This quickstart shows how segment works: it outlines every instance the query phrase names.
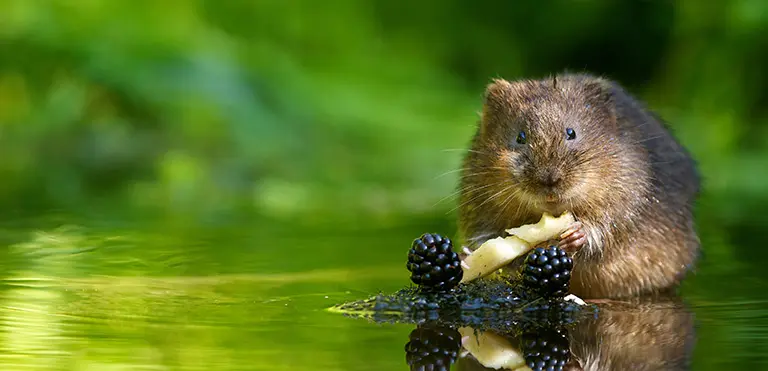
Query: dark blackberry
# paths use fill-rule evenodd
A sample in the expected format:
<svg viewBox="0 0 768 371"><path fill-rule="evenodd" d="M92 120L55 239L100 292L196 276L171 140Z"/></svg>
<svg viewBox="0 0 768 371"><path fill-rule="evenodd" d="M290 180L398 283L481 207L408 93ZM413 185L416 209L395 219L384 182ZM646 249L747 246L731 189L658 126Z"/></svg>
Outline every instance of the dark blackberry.
<svg viewBox="0 0 768 371"><path fill-rule="evenodd" d="M452 250L453 246L451 240L445 237L435 234L426 233L419 238L413 241L412 248L409 250L407 268L411 273L411 281L425 288L440 290L448 290L456 286L461 280L463 276L463 272L459 255Z"/></svg>
<svg viewBox="0 0 768 371"><path fill-rule="evenodd" d="M568 363L570 357L569 340L566 331L562 329L543 328L533 332L524 333L521 337L521 348L527 365L532 371L547 370L563 370L564 366Z"/></svg>
<svg viewBox="0 0 768 371"><path fill-rule="evenodd" d="M571 258L567 256L566 252L555 245L552 245L546 248L536 248L527 256L522 271L523 284L537 294L544 297L562 297L568 292L573 262Z"/></svg>
<svg viewBox="0 0 768 371"><path fill-rule="evenodd" d="M406 361L411 370L425 370L446 371L450 370L450 366L456 361L461 344L460 340L461 336L457 331L449 327L439 326L420 326L412 331L409 337L409 342L405 345L406 357Z"/></svg>

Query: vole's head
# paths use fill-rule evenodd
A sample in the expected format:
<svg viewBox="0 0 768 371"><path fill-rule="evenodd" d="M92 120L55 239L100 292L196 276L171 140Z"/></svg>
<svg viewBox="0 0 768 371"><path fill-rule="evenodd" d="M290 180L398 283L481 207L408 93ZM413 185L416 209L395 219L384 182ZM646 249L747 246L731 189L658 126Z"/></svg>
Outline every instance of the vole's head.
<svg viewBox="0 0 768 371"><path fill-rule="evenodd" d="M490 161L487 165L505 194L526 204L531 208L556 214L588 203L596 197L600 187L611 181L612 164L617 153L619 132L616 119L615 105L612 100L611 85L604 80L585 76L563 76L546 80L510 82L503 80L495 80L487 88L479 135L485 145L486 159Z"/></svg>

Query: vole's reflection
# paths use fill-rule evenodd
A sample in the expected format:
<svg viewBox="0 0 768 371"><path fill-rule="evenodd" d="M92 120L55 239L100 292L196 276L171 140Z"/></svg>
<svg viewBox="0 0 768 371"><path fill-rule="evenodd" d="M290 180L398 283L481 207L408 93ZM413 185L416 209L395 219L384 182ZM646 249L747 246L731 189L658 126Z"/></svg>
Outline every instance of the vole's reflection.
<svg viewBox="0 0 768 371"><path fill-rule="evenodd" d="M538 328L521 332L505 333L490 331L476 331L470 327L456 328L441 327L425 324L413 331L406 347L407 360L412 370L447 370L453 362L458 370L528 370L532 369L597 370L689 370L695 338L694 333L694 316L678 298L656 298L652 299L636 299L631 302L614 303L602 305L597 316L586 318L567 328Z"/></svg>
<svg viewBox="0 0 768 371"><path fill-rule="evenodd" d="M685 306L679 298L669 298L662 300L638 300L633 303L619 304L601 310L597 318L579 324L572 333L571 340L572 354L576 356L584 370L685 370L689 369L695 343L694 316Z"/></svg>

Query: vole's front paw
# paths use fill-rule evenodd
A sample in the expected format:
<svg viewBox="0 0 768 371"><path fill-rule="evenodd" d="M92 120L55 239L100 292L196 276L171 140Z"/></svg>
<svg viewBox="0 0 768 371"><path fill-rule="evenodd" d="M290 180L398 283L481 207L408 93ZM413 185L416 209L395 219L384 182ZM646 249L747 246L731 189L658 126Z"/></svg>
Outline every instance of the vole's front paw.
<svg viewBox="0 0 768 371"><path fill-rule="evenodd" d="M582 223L577 221L570 226L570 228L560 235L560 240L559 247L568 252L573 253L577 251L583 247L587 242L587 237Z"/></svg>
<svg viewBox="0 0 768 371"><path fill-rule="evenodd" d="M569 361L564 367L563 370L566 371L583 371L583 368L578 360L574 359L573 355Z"/></svg>
<svg viewBox="0 0 768 371"><path fill-rule="evenodd" d="M458 254L461 261L461 265L466 271L466 269L470 269L470 267L464 260L472 254L474 252L464 245Z"/></svg>

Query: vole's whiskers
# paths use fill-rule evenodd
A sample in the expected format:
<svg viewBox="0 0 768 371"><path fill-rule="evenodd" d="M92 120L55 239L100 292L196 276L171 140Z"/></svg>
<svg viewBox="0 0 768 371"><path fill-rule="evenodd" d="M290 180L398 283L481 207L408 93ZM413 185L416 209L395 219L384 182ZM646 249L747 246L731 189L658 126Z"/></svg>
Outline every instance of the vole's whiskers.
<svg viewBox="0 0 768 371"><path fill-rule="evenodd" d="M478 204L478 208L480 208L487 203L495 199L505 192L506 192L516 186L513 184L510 185L507 185L506 187L492 195L492 196L488 198L479 205Z"/></svg>
<svg viewBox="0 0 768 371"><path fill-rule="evenodd" d="M448 149L444 149L440 151L445 152L461 152L474 153L484 155L488 154L485 152L480 151L472 149L462 148L450 148Z"/></svg>
<svg viewBox="0 0 768 371"><path fill-rule="evenodd" d="M506 171L509 169L505 168L496 166L489 166L483 167L477 170L484 170L482 171L478 171L461 174L462 177L470 177L474 176L491 174L495 171ZM455 169L447 171L435 177L434 179L437 179L447 175L459 172L463 172L472 170L478 167L463 167L461 168Z"/></svg>
<svg viewBox="0 0 768 371"><path fill-rule="evenodd" d="M462 174L462 177L466 179L467 178L493 174L498 172L495 170L489 170L487 171L479 171L470 173Z"/></svg>
<svg viewBox="0 0 768 371"><path fill-rule="evenodd" d="M517 188L512 190L502 202L500 205L499 211L496 216L493 224L497 224L500 219L505 215L505 212L507 208L515 199L520 191L519 188Z"/></svg>
<svg viewBox="0 0 768 371"><path fill-rule="evenodd" d="M471 245L477 245L480 243L484 242L494 235L496 235L496 233L490 232L486 232L467 238L467 242Z"/></svg>
<svg viewBox="0 0 768 371"><path fill-rule="evenodd" d="M461 193L468 192L472 192L492 186L494 184L479 185L473 184L469 184L461 188L442 198L432 206L434 207L447 200Z"/></svg>
<svg viewBox="0 0 768 371"><path fill-rule="evenodd" d="M450 170L443 173L435 177L434 179L438 179L447 175L452 174L458 172L466 171L472 169L470 168L457 168L459 169Z"/></svg>
<svg viewBox="0 0 768 371"><path fill-rule="evenodd" d="M519 215L522 208L525 204L527 209L531 207L528 206L530 203L527 197L519 197L519 201L517 210L515 211L515 215ZM521 192L522 194L522 191L518 191Z"/></svg>
<svg viewBox="0 0 768 371"><path fill-rule="evenodd" d="M447 213L451 213L460 208L468 204L473 202L486 195L490 193L486 190L477 194L448 211ZM494 183L493 182L467 190L467 193L471 193L483 189L490 187L499 185L499 182Z"/></svg>
<svg viewBox="0 0 768 371"><path fill-rule="evenodd" d="M470 194L486 188L503 184L506 182L496 182L492 181L484 182L480 182L470 181L468 184L460 188L448 195L442 198L433 205L434 208L441 203L458 195L465 194ZM496 166L486 166L478 169L478 171L465 173L461 174L461 178L466 179L478 177L482 177L488 175L496 174L500 171L508 171L507 168ZM474 201L488 193L484 192L475 196L447 212L450 213L463 206L469 202ZM466 167L447 172L468 171L474 169Z"/></svg>

